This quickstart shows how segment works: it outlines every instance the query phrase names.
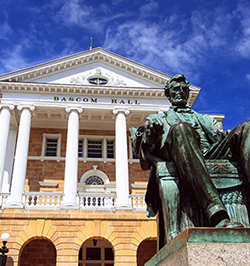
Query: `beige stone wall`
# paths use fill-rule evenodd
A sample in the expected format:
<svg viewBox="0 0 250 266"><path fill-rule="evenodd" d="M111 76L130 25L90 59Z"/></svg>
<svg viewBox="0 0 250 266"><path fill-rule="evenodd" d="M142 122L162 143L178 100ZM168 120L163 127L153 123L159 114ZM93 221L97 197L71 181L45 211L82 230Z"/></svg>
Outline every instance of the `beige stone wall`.
<svg viewBox="0 0 250 266"><path fill-rule="evenodd" d="M49 240L54 244L57 255L57 266L78 266L78 253L81 246L87 239L95 237L100 237L109 241L113 247L115 256L115 266L137 265L137 251L138 247L143 240L150 238L156 238L156 224L155 219L147 219L144 212L122 211L89 211L67 210L54 211L42 210L28 210L8 209L6 210L1 210L0 217L0 233L4 232L8 232L11 237L7 245L10 251L8 255L14 262L13 266L17 266L21 248L32 239L41 237Z"/></svg>

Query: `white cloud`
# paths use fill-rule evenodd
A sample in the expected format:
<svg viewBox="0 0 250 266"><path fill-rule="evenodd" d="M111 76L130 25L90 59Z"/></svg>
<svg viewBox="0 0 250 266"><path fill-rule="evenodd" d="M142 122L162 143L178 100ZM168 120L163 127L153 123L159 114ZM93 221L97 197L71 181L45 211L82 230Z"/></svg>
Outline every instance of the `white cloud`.
<svg viewBox="0 0 250 266"><path fill-rule="evenodd" d="M0 40L8 40L13 31L9 24L7 22L3 22L5 23L0 24L0 32L1 32L0 36Z"/></svg>
<svg viewBox="0 0 250 266"><path fill-rule="evenodd" d="M117 16L110 16L110 11L108 6L104 3L97 7L93 7L90 5L85 5L84 1L76 0L67 0L61 8L55 17L60 21L62 21L64 25L71 27L72 26L77 26L88 30L94 32L102 32L105 25L112 19ZM104 14L101 13L104 12Z"/></svg>
<svg viewBox="0 0 250 266"><path fill-rule="evenodd" d="M86 23L90 18L91 14L93 11L91 7L89 6L87 6L83 3L79 3L79 0L69 0L65 2L65 3L62 7L59 13L65 24L69 26L76 25L80 25Z"/></svg>
<svg viewBox="0 0 250 266"><path fill-rule="evenodd" d="M174 30L172 26L166 25L160 23L156 24L151 24L145 21L144 22L138 21L132 21L129 23L125 23L119 26L116 30L110 28L107 33L104 48L116 51L122 50L126 52L129 57L134 60L158 69L164 72L194 73L200 63L199 60L204 57L204 49L207 49L207 43L204 36L200 33L196 34L191 34L190 38L184 39L182 35L183 31L182 29L178 30Z"/></svg>
<svg viewBox="0 0 250 266"><path fill-rule="evenodd" d="M198 79L198 74L200 67L207 67L209 63L213 63L222 55L235 56L235 46L241 54L250 52L250 45L248 37L239 42L233 39L235 28L235 14L226 6L218 5L212 10L208 10L204 8L200 7L192 11L190 17L184 16L180 11L172 12L170 16L163 18L158 18L153 24L151 21L140 16L133 20L127 21L117 27L109 26L103 47L118 53L126 51L124 55L134 60L167 73L184 73ZM242 14L241 10L241 18L242 30L245 36L250 36L250 10ZM140 8L147 10L148 5L155 3L152 1Z"/></svg>
<svg viewBox="0 0 250 266"><path fill-rule="evenodd" d="M156 12L159 6L157 2L153 0L150 1L146 4L141 6L140 9L141 17L144 17L157 16L157 13Z"/></svg>
<svg viewBox="0 0 250 266"><path fill-rule="evenodd" d="M249 17L250 11L250 4L244 3L240 3L235 13L237 18L240 20L240 29L239 27L240 32L239 36L236 42L236 52L240 54L243 57L249 59L250 57L250 15Z"/></svg>
<svg viewBox="0 0 250 266"><path fill-rule="evenodd" d="M250 82L250 74L247 74L246 77L249 82Z"/></svg>
<svg viewBox="0 0 250 266"><path fill-rule="evenodd" d="M22 44L15 45L11 50L5 51L5 55L0 58L0 71L1 73L5 73L11 71L23 68L28 66L28 63L24 55L23 54L23 50L25 45L26 45L24 40Z"/></svg>

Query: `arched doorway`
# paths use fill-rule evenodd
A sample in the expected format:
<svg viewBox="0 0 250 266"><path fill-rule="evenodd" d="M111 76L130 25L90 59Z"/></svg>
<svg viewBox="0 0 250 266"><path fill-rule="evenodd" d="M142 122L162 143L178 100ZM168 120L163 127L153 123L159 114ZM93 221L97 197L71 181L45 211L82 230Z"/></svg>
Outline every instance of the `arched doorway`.
<svg viewBox="0 0 250 266"><path fill-rule="evenodd" d="M20 252L19 261L19 266L45 266L43 265L50 266L56 266L56 250L53 244L48 239L42 238L37 238L31 240L25 244L22 248Z"/></svg>
<svg viewBox="0 0 250 266"><path fill-rule="evenodd" d="M93 238L84 242L79 251L78 265L81 266L113 266L114 264L114 253L112 245L107 240L100 238Z"/></svg>
<svg viewBox="0 0 250 266"><path fill-rule="evenodd" d="M142 266L156 254L157 250L157 241L158 240L150 238L152 239L147 239L141 242L137 250L137 266Z"/></svg>

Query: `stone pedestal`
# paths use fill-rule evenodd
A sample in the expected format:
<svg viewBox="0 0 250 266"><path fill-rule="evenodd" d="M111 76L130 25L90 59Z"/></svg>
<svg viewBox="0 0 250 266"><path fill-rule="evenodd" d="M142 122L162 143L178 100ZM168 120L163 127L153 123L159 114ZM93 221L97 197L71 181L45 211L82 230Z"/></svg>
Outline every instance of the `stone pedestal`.
<svg viewBox="0 0 250 266"><path fill-rule="evenodd" d="M144 265L149 266L181 266L220 265L250 265L250 228L239 228L235 229L223 228L187 228L168 244L165 246L153 257Z"/></svg>

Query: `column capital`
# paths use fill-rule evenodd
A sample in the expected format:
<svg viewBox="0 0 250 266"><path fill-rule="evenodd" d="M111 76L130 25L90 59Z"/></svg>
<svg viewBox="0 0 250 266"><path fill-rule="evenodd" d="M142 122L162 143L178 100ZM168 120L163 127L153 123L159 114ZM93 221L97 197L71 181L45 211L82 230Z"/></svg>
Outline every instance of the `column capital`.
<svg viewBox="0 0 250 266"><path fill-rule="evenodd" d="M113 110L113 114L116 115L120 112L122 112L126 114L127 116L130 112L130 110L126 108L114 108Z"/></svg>
<svg viewBox="0 0 250 266"><path fill-rule="evenodd" d="M8 108L10 111L14 110L15 106L11 104L0 104L0 109L4 108Z"/></svg>
<svg viewBox="0 0 250 266"><path fill-rule="evenodd" d="M22 109L28 109L30 111L34 111L35 110L35 106L31 105L18 105L17 108L20 112Z"/></svg>
<svg viewBox="0 0 250 266"><path fill-rule="evenodd" d="M72 111L77 111L78 113L82 113L83 112L83 108L79 107L66 107L65 110L68 114L69 113Z"/></svg>

